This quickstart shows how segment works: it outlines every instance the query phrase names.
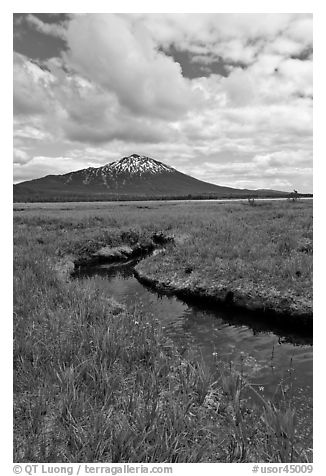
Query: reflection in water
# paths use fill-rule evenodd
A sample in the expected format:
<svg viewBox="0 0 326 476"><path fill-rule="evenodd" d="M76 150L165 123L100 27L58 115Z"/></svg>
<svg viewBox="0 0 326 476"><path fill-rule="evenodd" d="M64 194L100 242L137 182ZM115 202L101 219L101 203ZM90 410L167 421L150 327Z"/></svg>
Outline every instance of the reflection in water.
<svg viewBox="0 0 326 476"><path fill-rule="evenodd" d="M298 415L307 434L311 432L312 412L312 338L283 332L279 329L272 329L266 325L243 315L238 311L220 311L187 304L173 296L160 294L140 284L133 275L134 262L111 266L99 266L77 271L77 277L101 276L108 279L99 280L99 285L104 286L105 292L119 302L123 303L130 309L136 308L161 322L166 332L180 347L190 349L214 372L218 362L222 361L239 369L264 397L271 398L289 392L295 404Z"/></svg>

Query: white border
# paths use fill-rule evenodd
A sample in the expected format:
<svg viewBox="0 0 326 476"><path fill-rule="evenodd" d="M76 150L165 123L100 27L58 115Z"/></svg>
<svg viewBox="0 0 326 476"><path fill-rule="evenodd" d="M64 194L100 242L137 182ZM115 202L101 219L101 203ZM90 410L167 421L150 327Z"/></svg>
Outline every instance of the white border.
<svg viewBox="0 0 326 476"><path fill-rule="evenodd" d="M180 2L168 0L160 3L140 0L136 2L127 1L107 2L96 0L89 1L65 1L61 0L44 2L38 1L14 1L9 5L3 5L1 9L1 48L2 70L1 79L2 107L1 136L3 141L1 171L1 202L2 220L1 247L3 258L1 290L3 298L1 359L3 380L1 414L3 443L0 456L1 462L8 464L8 471L4 470L2 474L12 474L12 366L11 362L12 356L12 211L12 12L18 12L136 12L187 12L191 13L216 12L240 13L257 12L263 13L312 12L314 16L314 210L315 217L314 224L314 351L314 474L322 474L324 447L324 432L325 424L324 393L325 369L323 363L323 348L326 334L325 329L326 316L323 307L322 297L324 290L325 266L325 196L323 192L325 185L325 147L326 123L323 112L326 106L325 89L326 85L325 68L326 23L325 12L321 2L295 1L279 1L267 2L249 1L243 2L231 0L221 3L204 1L198 2ZM176 467L174 474L202 471L215 475L217 470L225 474L252 474L252 464L226 465L216 467L216 464L202 464L190 467L182 464Z"/></svg>

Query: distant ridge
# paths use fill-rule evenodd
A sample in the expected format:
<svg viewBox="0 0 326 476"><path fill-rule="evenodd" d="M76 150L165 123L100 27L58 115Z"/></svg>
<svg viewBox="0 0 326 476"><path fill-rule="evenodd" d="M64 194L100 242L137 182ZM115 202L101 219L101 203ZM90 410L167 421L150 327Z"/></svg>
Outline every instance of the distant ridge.
<svg viewBox="0 0 326 476"><path fill-rule="evenodd" d="M129 156L97 168L91 167L61 175L48 175L42 178L27 181L14 185L14 201L90 201L150 199L207 198L240 198L249 196L268 197L287 196L287 192L281 192L270 190L254 190L242 189L220 186L204 182L182 173L163 163L148 157L135 154Z"/></svg>

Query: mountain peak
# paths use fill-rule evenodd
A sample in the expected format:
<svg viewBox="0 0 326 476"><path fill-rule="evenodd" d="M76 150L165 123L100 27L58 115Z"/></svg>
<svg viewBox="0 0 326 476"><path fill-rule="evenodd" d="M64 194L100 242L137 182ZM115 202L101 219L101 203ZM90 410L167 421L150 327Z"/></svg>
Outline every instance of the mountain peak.
<svg viewBox="0 0 326 476"><path fill-rule="evenodd" d="M106 166L107 170L116 174L121 173L127 173L131 175L142 175L146 173L152 174L159 174L165 172L172 173L170 172L175 172L175 169L164 164L149 157L136 154L131 154L130 156L124 157L117 161L111 163Z"/></svg>

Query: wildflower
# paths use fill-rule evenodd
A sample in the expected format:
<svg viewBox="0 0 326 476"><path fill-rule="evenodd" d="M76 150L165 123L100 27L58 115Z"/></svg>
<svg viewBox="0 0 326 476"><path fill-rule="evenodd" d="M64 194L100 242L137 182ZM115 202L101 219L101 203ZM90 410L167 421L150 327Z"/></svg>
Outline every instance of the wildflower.
<svg viewBox="0 0 326 476"><path fill-rule="evenodd" d="M217 352L213 352L212 354L213 356L217 356L218 355Z"/></svg>
<svg viewBox="0 0 326 476"><path fill-rule="evenodd" d="M134 324L139 325L139 321L134 321Z"/></svg>

